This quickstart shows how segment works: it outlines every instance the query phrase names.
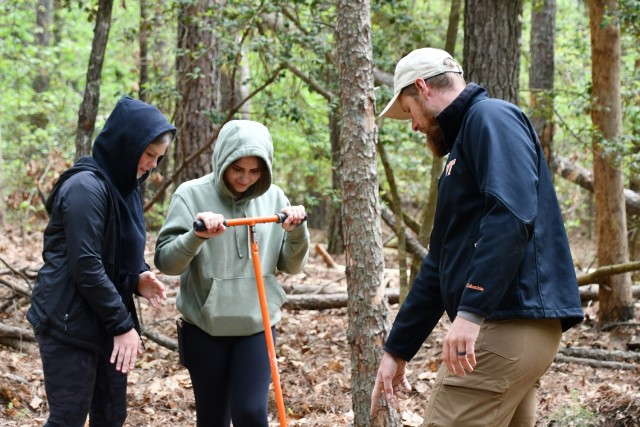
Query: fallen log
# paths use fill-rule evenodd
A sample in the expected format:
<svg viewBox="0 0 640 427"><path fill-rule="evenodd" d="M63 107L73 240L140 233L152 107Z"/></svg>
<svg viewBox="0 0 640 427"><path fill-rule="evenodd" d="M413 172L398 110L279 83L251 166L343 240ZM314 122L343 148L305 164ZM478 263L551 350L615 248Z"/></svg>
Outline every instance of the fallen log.
<svg viewBox="0 0 640 427"><path fill-rule="evenodd" d="M302 295L325 294L339 294L343 293L346 294L347 290L346 286L342 284L334 282L320 285L304 284L284 284L283 288L286 294L291 295L302 294Z"/></svg>
<svg viewBox="0 0 640 427"><path fill-rule="evenodd" d="M582 301L597 301L599 298L599 286L591 284L587 286L580 288L580 295ZM632 298L640 298L640 285L632 285Z"/></svg>
<svg viewBox="0 0 640 427"><path fill-rule="evenodd" d="M316 252L318 253L327 265L328 267L336 269L340 268L338 265L329 253L318 243L316 243L315 248Z"/></svg>
<svg viewBox="0 0 640 427"><path fill-rule="evenodd" d="M31 289L28 287L6 279L2 277L0 277L0 283L1 283L12 289L16 293L26 297L30 300L31 298Z"/></svg>
<svg viewBox="0 0 640 427"><path fill-rule="evenodd" d="M594 192L594 187L592 173L591 171L584 168L569 161L569 159L560 156L556 156L553 160L552 165L557 174L570 181L591 192ZM629 189L624 189L624 195L627 215L635 214L636 215L640 215L640 194Z"/></svg>
<svg viewBox="0 0 640 427"><path fill-rule="evenodd" d="M177 340L150 329L146 329L142 331L142 335L148 338L152 341L162 346L175 351L178 349L178 344Z"/></svg>
<svg viewBox="0 0 640 427"><path fill-rule="evenodd" d="M287 294L287 301L284 306L286 308L300 310L319 310L337 308L342 308L347 306L348 295L346 286L335 283L324 285L296 284L285 284L284 289ZM591 285L580 289L581 302L595 301L599 300L598 285ZM388 288L385 292L389 304L394 304L398 302L398 290L395 288ZM634 285L632 291L635 298L640 298L640 285Z"/></svg>
<svg viewBox="0 0 640 427"><path fill-rule="evenodd" d="M570 357L583 358L596 360L611 361L634 363L640 363L640 352L630 351L613 350L597 349L585 347L562 347L558 350L560 354Z"/></svg>
<svg viewBox="0 0 640 427"><path fill-rule="evenodd" d="M414 255L423 258L427 255L428 251L419 241L415 234L408 227L405 231L406 239L406 246L408 251ZM385 222L392 230L396 229L395 219L392 210L385 205L381 203L381 217Z"/></svg>
<svg viewBox="0 0 640 427"><path fill-rule="evenodd" d="M590 272L577 277L579 286L598 283L602 279L609 276L619 274L640 270L640 260L626 263L609 265L600 267Z"/></svg>
<svg viewBox="0 0 640 427"><path fill-rule="evenodd" d="M0 337L17 339L26 341L35 342L35 337L32 330L14 326L7 325L3 323L0 323Z"/></svg>
<svg viewBox="0 0 640 427"><path fill-rule="evenodd" d="M14 349L27 354L34 355L40 354L37 345L34 343L20 339L8 337L0 337L0 344Z"/></svg>
<svg viewBox="0 0 640 427"><path fill-rule="evenodd" d="M639 365L634 363L629 363L609 361L605 361L582 358L576 357L565 356L560 354L555 357L554 363L570 363L589 366L596 368L616 369L627 370L637 370L639 367Z"/></svg>
<svg viewBox="0 0 640 427"><path fill-rule="evenodd" d="M335 294L301 294L287 295L287 299L284 305L284 308L294 310L321 310L347 307L348 301L348 297L347 293L339 293ZM389 304L393 304L398 303L399 300L398 289L388 289L385 293Z"/></svg>

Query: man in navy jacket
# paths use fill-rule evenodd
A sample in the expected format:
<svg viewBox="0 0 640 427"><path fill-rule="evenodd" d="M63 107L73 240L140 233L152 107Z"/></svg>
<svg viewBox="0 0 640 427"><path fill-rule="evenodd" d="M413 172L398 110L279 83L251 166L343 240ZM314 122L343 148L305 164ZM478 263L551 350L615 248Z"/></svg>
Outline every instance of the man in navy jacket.
<svg viewBox="0 0 640 427"><path fill-rule="evenodd" d="M425 47L415 50L399 61L394 74L394 96L380 116L401 120L412 119L412 129L426 134L428 146L435 156L449 156L439 183L437 206L428 254L406 300L399 311L386 343L372 396L372 416L376 412L381 394L397 409L396 396L402 398L411 389L405 375L405 364L414 357L445 311L452 323L443 342L443 362L430 397L423 426L535 426L535 396L539 380L557 355L562 332L579 323L584 318L566 232L548 168L534 128L523 112L514 105L501 100L489 98L485 89L473 83L465 84L460 65L445 51Z"/></svg>

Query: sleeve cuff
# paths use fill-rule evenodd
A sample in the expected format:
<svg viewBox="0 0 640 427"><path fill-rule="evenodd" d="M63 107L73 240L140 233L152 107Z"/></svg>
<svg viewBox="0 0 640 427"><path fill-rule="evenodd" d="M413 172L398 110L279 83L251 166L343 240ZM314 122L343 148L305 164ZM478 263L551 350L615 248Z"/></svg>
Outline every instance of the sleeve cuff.
<svg viewBox="0 0 640 427"><path fill-rule="evenodd" d="M480 325L482 324L485 318L485 317L482 316L477 314L465 311L458 311L457 315L464 319L474 323Z"/></svg>

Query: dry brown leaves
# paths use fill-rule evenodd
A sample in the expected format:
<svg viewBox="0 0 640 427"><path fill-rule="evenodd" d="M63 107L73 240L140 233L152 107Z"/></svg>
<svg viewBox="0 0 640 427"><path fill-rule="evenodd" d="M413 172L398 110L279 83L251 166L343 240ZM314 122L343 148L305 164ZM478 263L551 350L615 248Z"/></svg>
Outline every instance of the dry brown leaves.
<svg viewBox="0 0 640 427"><path fill-rule="evenodd" d="M282 322L277 326L277 351L282 388L290 426L327 427L351 426L353 422L350 387L351 354L347 339L348 319L344 308L322 311L285 311ZM540 426L638 426L640 415L640 371L635 372L593 368L574 364L553 364L549 372L543 377L538 410ZM128 426L195 426L195 411L189 374L179 363L176 353L146 339L146 349L135 370L129 376L129 409ZM41 426L46 419L47 407L40 361L37 354L28 354L0 345L0 426ZM403 402L403 422L405 426L418 426L439 364L439 349L448 323L444 319L409 366L409 377L413 390L408 400ZM586 308L590 319L564 335L563 344L619 349L638 332L631 327L605 332L596 329L596 306ZM0 239L0 258L18 270L35 269L40 263L41 244L38 235L22 237L8 230ZM282 278L290 283L309 284L345 283L344 272L328 269L319 256L312 254L306 273ZM177 313L172 303L155 310L143 303L141 312L145 326L175 339L175 321ZM24 317L29 302L17 298L6 286L0 285L0 304L12 301L0 315L0 322L14 326L29 327ZM273 426L279 425L272 393L270 405ZM152 259L152 246L150 242L148 259ZM166 281L175 284L175 277Z"/></svg>

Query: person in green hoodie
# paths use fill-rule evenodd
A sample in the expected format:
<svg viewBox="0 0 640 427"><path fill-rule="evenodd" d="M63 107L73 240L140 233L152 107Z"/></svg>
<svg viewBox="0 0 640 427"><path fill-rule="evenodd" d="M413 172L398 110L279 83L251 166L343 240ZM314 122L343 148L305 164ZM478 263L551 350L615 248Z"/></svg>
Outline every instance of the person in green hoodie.
<svg viewBox="0 0 640 427"><path fill-rule="evenodd" d="M273 215L280 211L288 216L281 226L273 224L259 224L255 225L271 326L281 320L281 307L287 297L276 278L276 271L291 274L299 273L307 262L310 239L304 206L292 206L281 188L272 183L273 143L268 129L260 123L246 120L233 120L223 126L216 141L212 158L213 172L180 185L173 195L166 219L156 241L155 265L163 274L180 275L180 289L175 303L182 316L178 326L181 363L189 370L194 392L198 427L228 427L232 421L234 427L268 427L268 393L271 376L269 359L251 255L249 234L246 226L225 227L224 219ZM195 220L203 221L207 231L194 231L193 224Z"/></svg>

